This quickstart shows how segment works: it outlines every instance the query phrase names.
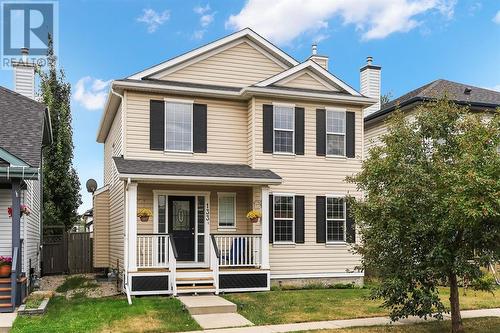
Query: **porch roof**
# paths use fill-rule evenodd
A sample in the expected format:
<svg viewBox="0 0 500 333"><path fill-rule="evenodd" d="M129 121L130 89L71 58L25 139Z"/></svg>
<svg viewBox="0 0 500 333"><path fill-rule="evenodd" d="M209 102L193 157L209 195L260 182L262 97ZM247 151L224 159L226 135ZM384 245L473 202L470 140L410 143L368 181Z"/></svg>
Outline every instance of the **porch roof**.
<svg viewBox="0 0 500 333"><path fill-rule="evenodd" d="M173 181L177 180L191 182L229 183L264 184L280 184L282 180L280 176L268 169L254 169L247 165L243 164L202 163L194 162L153 161L149 160L132 160L121 157L113 157L118 172L121 178L142 179L148 179Z"/></svg>

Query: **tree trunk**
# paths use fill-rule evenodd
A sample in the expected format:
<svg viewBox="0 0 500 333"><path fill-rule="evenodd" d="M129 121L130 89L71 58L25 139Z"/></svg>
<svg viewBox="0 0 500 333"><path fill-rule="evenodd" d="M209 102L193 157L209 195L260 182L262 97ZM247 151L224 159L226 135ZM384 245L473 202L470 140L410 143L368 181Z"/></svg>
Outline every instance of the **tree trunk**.
<svg viewBox="0 0 500 333"><path fill-rule="evenodd" d="M451 309L452 333L464 333L460 311L459 296L457 277L455 273L450 273L449 277L450 287L450 299L449 297Z"/></svg>

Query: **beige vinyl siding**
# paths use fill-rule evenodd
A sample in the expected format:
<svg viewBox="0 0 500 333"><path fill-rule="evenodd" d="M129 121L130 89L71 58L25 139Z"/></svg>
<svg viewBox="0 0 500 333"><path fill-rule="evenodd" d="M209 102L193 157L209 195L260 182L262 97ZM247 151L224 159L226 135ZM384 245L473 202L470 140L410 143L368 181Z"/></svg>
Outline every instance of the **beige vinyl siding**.
<svg viewBox="0 0 500 333"><path fill-rule="evenodd" d="M380 137L387 133L387 126L384 121L380 121L376 123L369 125L365 127L365 137L364 141L365 157L366 159L369 155L369 150L373 147L381 144Z"/></svg>
<svg viewBox="0 0 500 333"><path fill-rule="evenodd" d="M122 108L120 107L117 112L113 121L109 134L105 141L105 154L104 158L105 174L105 185L109 185L109 199L110 203L109 208L109 267L116 268L118 259L119 266L123 268L124 254L124 228L125 208L124 201L125 191L124 182L119 180L117 171L112 158L114 156L121 156L123 151L122 146ZM94 237L97 235L94 232Z"/></svg>
<svg viewBox="0 0 500 333"><path fill-rule="evenodd" d="M307 71L302 74L290 80L283 80L275 84L277 85L286 87L297 88L320 90L332 91L332 89L328 87L316 79Z"/></svg>
<svg viewBox="0 0 500 333"><path fill-rule="evenodd" d="M109 203L110 192L108 188L94 196L93 211L94 226L93 249L93 265L97 268L104 268L109 267L109 249L110 245L109 241L110 219L110 201Z"/></svg>
<svg viewBox="0 0 500 333"><path fill-rule="evenodd" d="M362 162L362 145L363 141L362 130L363 122L361 109L357 107L351 107L343 105L329 105L278 100L262 99L257 99L255 103L255 129L256 135L255 168L268 168L275 172L283 178L283 184L270 187L271 193L292 193L305 196L305 243L291 246L276 245L270 245L270 262L272 274L325 273L343 273L347 270L351 270L360 263L360 257L349 252L349 245L327 245L316 242L316 196L322 196L328 194L352 195L361 196L356 190L355 185L346 183L344 178L360 171ZM266 154L262 153L262 105L274 102L288 102L305 108L305 156L289 156ZM346 107L348 111L356 112L356 147L355 151L356 157L352 159L342 158L330 158L322 156L316 156L316 109L327 106L338 107Z"/></svg>
<svg viewBox="0 0 500 333"><path fill-rule="evenodd" d="M140 184L138 185L137 204L137 208L147 208L154 212L153 206L154 198L153 190L170 191L185 191L194 193L205 192L210 192L210 229L211 233L252 233L252 223L246 219L246 214L251 208L252 188L248 187L218 186L201 186L154 184ZM218 192L230 192L236 194L236 230L224 230L218 229ZM154 218L150 218L148 222L142 222L137 218L137 233L150 233L154 232ZM181 195L190 195L189 193Z"/></svg>
<svg viewBox="0 0 500 333"><path fill-rule="evenodd" d="M244 41L234 46L220 52L205 59L189 65L174 72L166 75L160 79L176 81L229 86L237 86L239 87L248 86L268 78L285 70L285 69L248 43Z"/></svg>
<svg viewBox="0 0 500 333"><path fill-rule="evenodd" d="M150 123L149 116L150 100L154 99L159 100L166 98L183 98L178 96L144 94L132 92L127 92L126 97L127 104L126 121L127 128L126 135L126 145L125 158L130 159L164 160L175 161L205 162L243 164L247 163L248 157L248 102L229 101L217 99L194 98L194 103L207 104L207 153L176 153L150 150Z"/></svg>

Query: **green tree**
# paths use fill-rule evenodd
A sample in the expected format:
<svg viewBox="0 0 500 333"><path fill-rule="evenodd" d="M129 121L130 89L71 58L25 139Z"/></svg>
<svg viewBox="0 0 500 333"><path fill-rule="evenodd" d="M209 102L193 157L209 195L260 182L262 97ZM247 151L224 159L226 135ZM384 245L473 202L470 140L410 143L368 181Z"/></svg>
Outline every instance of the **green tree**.
<svg viewBox="0 0 500 333"><path fill-rule="evenodd" d="M372 149L368 158L364 161L362 171L348 180L355 183L367 195L362 201L351 198L363 243L354 250L363 255L362 263L364 267L374 268L380 276L381 284L373 290L372 298L383 298L383 305L391 310L391 317L395 320L412 315L423 317L434 316L440 319L447 308L440 300L437 287L446 283L450 289L450 304L452 320L452 332L463 332L459 299L459 285L465 278L474 285L485 274L480 269L490 262L497 261L500 255L500 155L497 149L500 145L500 110L493 111L489 116L471 113L468 108L460 107L445 99L419 106L414 117L407 117L400 111L396 111L388 122L389 132L381 138L382 144Z"/></svg>
<svg viewBox="0 0 500 333"><path fill-rule="evenodd" d="M77 173L72 164L73 156L73 149L70 101L71 87L65 77L64 70L57 71L57 59L54 53L52 39L49 35L48 67L45 72L39 71L40 77L40 93L42 101L49 108L53 134L53 144L43 149L43 215L44 225L64 225L68 230L78 219L77 209L81 203L80 184Z"/></svg>
<svg viewBox="0 0 500 333"><path fill-rule="evenodd" d="M385 94L381 95L380 102L381 100L381 105L383 105L388 103L392 100L393 94L392 96L392 91L391 93L390 91Z"/></svg>

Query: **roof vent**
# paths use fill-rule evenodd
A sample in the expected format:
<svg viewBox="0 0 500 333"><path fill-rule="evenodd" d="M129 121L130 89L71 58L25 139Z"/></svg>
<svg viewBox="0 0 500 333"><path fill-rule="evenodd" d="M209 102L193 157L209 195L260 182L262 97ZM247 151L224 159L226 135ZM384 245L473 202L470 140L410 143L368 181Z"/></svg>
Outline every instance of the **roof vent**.
<svg viewBox="0 0 500 333"><path fill-rule="evenodd" d="M469 95L471 94L472 89L467 87L466 89L465 87L464 94Z"/></svg>

